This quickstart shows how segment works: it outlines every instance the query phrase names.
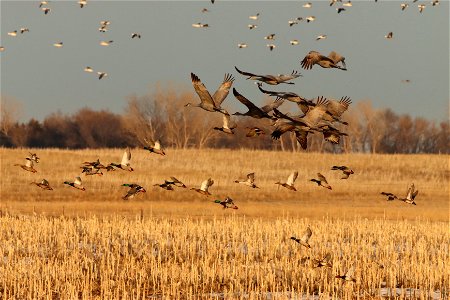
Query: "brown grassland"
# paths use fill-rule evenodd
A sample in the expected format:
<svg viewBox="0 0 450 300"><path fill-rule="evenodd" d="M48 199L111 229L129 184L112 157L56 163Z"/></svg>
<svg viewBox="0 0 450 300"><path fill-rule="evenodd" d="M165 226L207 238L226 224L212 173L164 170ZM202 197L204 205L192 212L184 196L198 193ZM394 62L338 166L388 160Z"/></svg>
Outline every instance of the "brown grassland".
<svg viewBox="0 0 450 300"><path fill-rule="evenodd" d="M449 178L449 155L381 155L300 153L239 150L167 150L166 158L138 149L132 149L132 172L118 170L101 176L82 176L85 192L68 187L62 183L80 175L80 163L100 158L101 163L120 162L124 149L79 150L33 149L0 149L1 166L0 207L0 299L7 299L138 299L142 298L183 299L216 298L279 299L308 297L314 295L321 299L436 298L447 298L449 294ZM190 187L199 187L201 182L210 177L216 182L209 190L214 196L206 197L184 188L168 191L152 186L170 176L175 176ZM398 201L388 202L379 192L386 191L405 197L407 187L413 181L419 192L415 206ZM12 165L23 162L29 151L36 152L41 159L34 174ZM121 200L127 189L119 185L133 182L143 185L148 191L128 201ZM301 236L309 224L313 232L310 250L290 240L291 235ZM297 193L276 186L275 181L285 181L290 173L298 170ZM254 189L232 182L250 172L256 172L256 183L261 189ZM329 169L334 165L348 165L356 172L347 180L340 180L340 174ZM225 210L212 201L229 196L235 200L238 210ZM313 259L322 257L329 252L332 256L332 268L314 268ZM319 172L325 175L334 190L324 189L309 181ZM356 283L344 282L333 277L343 274L353 264ZM29 183L46 178L55 190L45 191Z"/></svg>

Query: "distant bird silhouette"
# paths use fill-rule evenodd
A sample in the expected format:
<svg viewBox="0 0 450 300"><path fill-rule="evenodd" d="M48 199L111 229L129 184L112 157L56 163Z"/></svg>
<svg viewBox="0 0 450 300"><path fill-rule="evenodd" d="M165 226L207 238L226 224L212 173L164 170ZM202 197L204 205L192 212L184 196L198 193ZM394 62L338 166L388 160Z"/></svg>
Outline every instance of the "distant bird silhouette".
<svg viewBox="0 0 450 300"><path fill-rule="evenodd" d="M421 13L422 13L426 6L427 5L421 4L418 5L419 11Z"/></svg>
<svg viewBox="0 0 450 300"><path fill-rule="evenodd" d="M248 27L250 30L255 29L259 26L255 24L249 24Z"/></svg>
<svg viewBox="0 0 450 300"><path fill-rule="evenodd" d="M315 21L316 17L314 16L308 16L306 19L307 23Z"/></svg>
<svg viewBox="0 0 450 300"><path fill-rule="evenodd" d="M255 14L257 15L249 16L249 19L253 20L257 20L260 14L259 13Z"/></svg>
<svg viewBox="0 0 450 300"><path fill-rule="evenodd" d="M85 73L86 72L93 73L94 70L90 67L88 66L84 68Z"/></svg>
<svg viewBox="0 0 450 300"><path fill-rule="evenodd" d="M393 37L393 32L389 32L386 36L385 34L385 38L388 39L392 39Z"/></svg>
<svg viewBox="0 0 450 300"><path fill-rule="evenodd" d="M141 39L141 34L137 33L132 33L131 37L132 39L136 38Z"/></svg>
<svg viewBox="0 0 450 300"><path fill-rule="evenodd" d="M21 35L22 34L26 32L29 32L29 29L27 28L21 28L20 31Z"/></svg>
<svg viewBox="0 0 450 300"><path fill-rule="evenodd" d="M111 41L101 41L100 44L102 46L109 46L112 42L113 44L113 40L109 40Z"/></svg>
<svg viewBox="0 0 450 300"><path fill-rule="evenodd" d="M243 43L239 43L238 45L238 49L239 47L240 49L242 48L246 48L249 46L247 44Z"/></svg>
<svg viewBox="0 0 450 300"><path fill-rule="evenodd" d="M407 7L408 9L409 4L405 3L401 3L400 8L401 6L402 11L404 11Z"/></svg>
<svg viewBox="0 0 450 300"><path fill-rule="evenodd" d="M307 3L302 5L303 8L311 8L312 7L312 3L310 2Z"/></svg>
<svg viewBox="0 0 450 300"><path fill-rule="evenodd" d="M235 66L236 71L241 74L245 76L249 76L246 78L252 80L256 80L272 85L277 85L281 83L290 84L295 84L291 82L286 82L288 81L299 77L302 76L301 74L296 71L294 71L290 74L289 75L285 74L271 75L259 75L248 72L242 71L240 70Z"/></svg>
<svg viewBox="0 0 450 300"><path fill-rule="evenodd" d="M301 62L301 65L305 70L312 69L313 65L317 64L323 68L335 68L343 70L347 70L345 63L345 58L339 54L333 51L328 55L328 57L323 55L316 51L310 51L304 58ZM337 64L341 62L343 66L342 67Z"/></svg>
<svg viewBox="0 0 450 300"><path fill-rule="evenodd" d="M63 47L63 42L57 42L59 43L54 43L53 46L57 47L55 48L59 48Z"/></svg>
<svg viewBox="0 0 450 300"><path fill-rule="evenodd" d="M331 255L332 254L328 253L321 259L313 259L313 261L315 264L314 268L321 267L325 267L332 268L331 259Z"/></svg>
<svg viewBox="0 0 450 300"><path fill-rule="evenodd" d="M210 26L207 24L203 24L199 22L200 23L196 23L192 24L192 27L197 28L207 28Z"/></svg>
<svg viewBox="0 0 450 300"><path fill-rule="evenodd" d="M87 5L87 0L79 0L78 3L80 6L80 8L82 8Z"/></svg>
<svg viewBox="0 0 450 300"><path fill-rule="evenodd" d="M324 39L328 38L327 37L327 35L322 34L316 37L316 41Z"/></svg>
<svg viewBox="0 0 450 300"><path fill-rule="evenodd" d="M321 173L317 173L318 179L311 179L310 181L317 183L318 185L328 189L332 190L332 188L328 183L326 179Z"/></svg>
<svg viewBox="0 0 450 300"><path fill-rule="evenodd" d="M272 50L276 48L276 45L274 44L267 44L266 46L268 47L270 51L274 51Z"/></svg>
<svg viewBox="0 0 450 300"><path fill-rule="evenodd" d="M264 37L264 39L269 40L274 40L275 38L275 34L269 34L269 35Z"/></svg>
<svg viewBox="0 0 450 300"><path fill-rule="evenodd" d="M293 45L298 45L299 43L299 41L295 39L294 40L290 40L290 44Z"/></svg>
<svg viewBox="0 0 450 300"><path fill-rule="evenodd" d="M339 13L340 13L346 10L345 8L339 7L341 8L336 8L338 14Z"/></svg>
<svg viewBox="0 0 450 300"><path fill-rule="evenodd" d="M98 78L100 80L103 78L108 76L109 75L105 72L97 72Z"/></svg>
<svg viewBox="0 0 450 300"><path fill-rule="evenodd" d="M44 13L46 15L52 10L50 8L42 7L41 8L41 9Z"/></svg>
<svg viewBox="0 0 450 300"><path fill-rule="evenodd" d="M6 33L9 35L10 36L16 37L17 35L17 30L15 30L11 32Z"/></svg>

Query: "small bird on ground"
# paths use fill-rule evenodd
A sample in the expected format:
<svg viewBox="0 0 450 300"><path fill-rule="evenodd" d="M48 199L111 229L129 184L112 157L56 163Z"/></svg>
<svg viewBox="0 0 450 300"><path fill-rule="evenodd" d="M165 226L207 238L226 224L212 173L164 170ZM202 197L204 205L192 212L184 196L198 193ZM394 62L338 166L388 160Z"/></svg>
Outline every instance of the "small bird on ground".
<svg viewBox="0 0 450 300"><path fill-rule="evenodd" d="M332 188L328 183L326 179L321 173L317 173L318 179L311 179L310 181L317 183L318 185L328 189L332 190Z"/></svg>
<svg viewBox="0 0 450 300"><path fill-rule="evenodd" d="M341 170L343 173L343 177L342 175L341 179L348 179L351 174L354 174L354 171L349 168L350 167L344 166L334 166L330 169L333 170Z"/></svg>
<svg viewBox="0 0 450 300"><path fill-rule="evenodd" d="M74 182L64 181L64 184L66 184L80 190L84 191L86 190L84 186L82 185L82 181L80 177L76 177Z"/></svg>
<svg viewBox="0 0 450 300"><path fill-rule="evenodd" d="M248 186L252 188L260 188L254 183L255 181L255 174L254 172L252 173L247 174L246 179L242 180L236 180L233 182L243 184Z"/></svg>
<svg viewBox="0 0 450 300"><path fill-rule="evenodd" d="M208 189L214 184L214 180L213 180L210 178L202 182L200 189L196 188L191 188L191 190L193 190L201 194L206 196L210 196L211 194Z"/></svg>
<svg viewBox="0 0 450 300"><path fill-rule="evenodd" d="M53 190L53 188L51 188L49 183L46 179L42 179L42 181L40 182L33 182L30 184L34 184L39 187L45 190Z"/></svg>
<svg viewBox="0 0 450 300"><path fill-rule="evenodd" d="M308 242L312 235L312 231L309 226L308 226L306 230L301 238L297 238L293 236L292 235L291 239L303 246L307 248L311 248L310 244Z"/></svg>
<svg viewBox="0 0 450 300"><path fill-rule="evenodd" d="M298 172L296 171L292 173L291 173L286 182L287 183L276 182L275 184L281 185L282 186L288 189L293 191L297 191L295 187L294 188L294 183L296 180L298 176Z"/></svg>
<svg viewBox="0 0 450 300"><path fill-rule="evenodd" d="M224 200L214 200L214 202L219 204L223 206L223 209L231 208L232 209L238 209L238 208L234 203L234 202L231 198L227 196Z"/></svg>

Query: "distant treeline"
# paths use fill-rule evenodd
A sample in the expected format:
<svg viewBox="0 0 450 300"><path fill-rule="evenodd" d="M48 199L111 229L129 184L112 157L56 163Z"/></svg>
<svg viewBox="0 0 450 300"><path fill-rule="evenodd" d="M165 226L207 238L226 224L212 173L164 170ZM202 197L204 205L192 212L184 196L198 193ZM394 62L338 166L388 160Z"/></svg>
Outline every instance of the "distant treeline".
<svg viewBox="0 0 450 300"><path fill-rule="evenodd" d="M123 114L115 114L105 110L97 111L87 108L70 115L55 113L48 115L42 123L33 119L26 123L19 123L10 116L11 105L3 105L0 133L0 145L5 147L62 148L79 149L83 148L138 147L144 145L146 139L160 139L166 148L228 148L237 149L242 148L293 151L302 151L293 135L286 133L280 141L273 141L269 135L273 130L267 120L258 120L245 117L234 117L237 127L233 136L212 129L222 125L222 115L218 113L210 113L197 108L183 106L189 102L195 103L199 101L190 91L175 92L178 89L165 89L157 88L155 93L151 95L129 97L127 106ZM351 109L343 115L343 119L348 122L348 126L339 126L340 130L346 132L349 136L343 138L338 146L324 141L321 133L309 134L308 139L308 151L329 152L398 153L450 153L450 131L448 122L437 123L421 118L413 118L408 115L398 115L389 109L374 109L369 101L351 104ZM257 126L265 131L266 135L250 138L246 137L247 127ZM281 110L288 110L282 106Z"/></svg>

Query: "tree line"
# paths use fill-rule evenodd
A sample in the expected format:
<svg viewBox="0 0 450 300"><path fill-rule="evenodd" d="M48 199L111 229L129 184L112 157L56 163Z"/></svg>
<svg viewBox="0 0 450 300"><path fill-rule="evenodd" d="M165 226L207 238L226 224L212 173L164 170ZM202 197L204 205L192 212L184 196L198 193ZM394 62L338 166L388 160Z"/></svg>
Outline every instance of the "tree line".
<svg viewBox="0 0 450 300"><path fill-rule="evenodd" d="M189 102L195 103L199 101L193 92L177 88L156 86L153 93L141 96L134 95L128 96L126 108L122 114L116 114L106 110L95 111L89 108L84 108L72 114L52 113L42 121L32 119L25 123L16 121L20 105L12 101L2 101L0 127L0 146L7 147L62 148L76 149L89 148L99 148L140 147L145 144L145 139L160 139L165 147L176 148L204 148L257 149L291 151L303 151L293 135L286 134L278 141L271 140L270 133L274 130L266 120L257 120L247 117L239 117L231 119L238 125L233 136L212 129L222 125L222 115L218 113L208 113L200 109L183 106ZM438 123L423 118L397 114L388 108L377 109L372 106L370 101L360 101L346 112L342 118L350 124L339 128L348 134L337 146L324 141L321 133L309 134L308 139L308 151L342 153L354 152L367 153L450 153L450 130L448 121ZM246 137L247 129L255 126L263 129L266 134L256 137ZM294 108L291 103L283 106ZM266 102L273 100L265 97Z"/></svg>

